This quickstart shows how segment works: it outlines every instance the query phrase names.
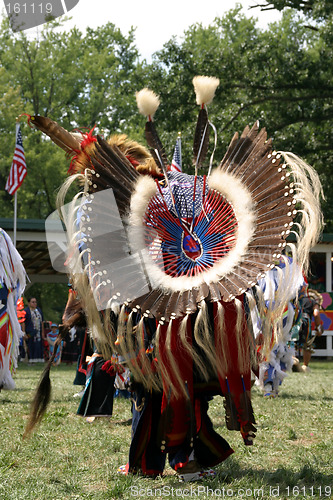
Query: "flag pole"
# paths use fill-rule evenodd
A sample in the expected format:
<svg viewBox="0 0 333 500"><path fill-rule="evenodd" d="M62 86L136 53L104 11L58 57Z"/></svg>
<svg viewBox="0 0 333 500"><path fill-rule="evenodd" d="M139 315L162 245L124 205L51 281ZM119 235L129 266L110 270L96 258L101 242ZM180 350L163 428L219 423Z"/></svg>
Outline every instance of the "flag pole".
<svg viewBox="0 0 333 500"><path fill-rule="evenodd" d="M13 242L15 249L16 247L16 241L17 223L17 190L14 195L14 217L13 234Z"/></svg>
<svg viewBox="0 0 333 500"><path fill-rule="evenodd" d="M177 138L179 146L179 151L180 163L180 167L182 170L182 157L181 140L181 132L178 132L178 138Z"/></svg>
<svg viewBox="0 0 333 500"><path fill-rule="evenodd" d="M24 179L27 174L27 171L21 132L19 123L21 115L16 118L16 123L15 146L14 154L9 176L6 183L5 189L10 195L14 196L14 210L13 233L13 243L16 248L17 230L17 189L21 186Z"/></svg>

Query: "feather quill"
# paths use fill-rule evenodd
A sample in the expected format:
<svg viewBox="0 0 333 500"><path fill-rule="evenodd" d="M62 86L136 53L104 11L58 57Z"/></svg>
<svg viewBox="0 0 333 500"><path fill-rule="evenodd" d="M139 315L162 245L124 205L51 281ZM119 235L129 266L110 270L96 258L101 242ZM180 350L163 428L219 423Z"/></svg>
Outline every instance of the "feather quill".
<svg viewBox="0 0 333 500"><path fill-rule="evenodd" d="M53 142L61 148L67 153L71 153L80 151L80 141L76 135L72 134L66 130L62 127L56 122L47 117L37 115L31 117L31 123L38 129L50 137Z"/></svg>
<svg viewBox="0 0 333 500"><path fill-rule="evenodd" d="M192 81L195 91L197 104L201 107L198 118L194 138L193 150L194 156L193 162L197 171L206 157L209 145L209 135L210 125L207 112L205 106L211 103L214 97L216 89L220 82L218 78L203 76L195 76Z"/></svg>
<svg viewBox="0 0 333 500"><path fill-rule="evenodd" d="M150 151L158 167L162 167L166 170L168 165L168 161L162 144L160 140L153 121L147 121L145 127L145 135L147 143L150 147ZM156 153L157 150L158 156ZM161 163L162 160L162 165Z"/></svg>

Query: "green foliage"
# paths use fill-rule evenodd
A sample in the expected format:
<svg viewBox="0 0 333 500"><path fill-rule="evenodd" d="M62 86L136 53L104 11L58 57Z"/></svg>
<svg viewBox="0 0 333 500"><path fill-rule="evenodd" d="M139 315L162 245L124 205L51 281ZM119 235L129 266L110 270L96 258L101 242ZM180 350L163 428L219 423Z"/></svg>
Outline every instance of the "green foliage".
<svg viewBox="0 0 333 500"><path fill-rule="evenodd" d="M333 188L333 73L333 24L331 3L323 0L303 2L312 5L305 19L301 3L295 0L292 6L300 9L300 13L290 9L284 10L282 19L263 30L258 27L255 19L246 17L239 6L217 19L208 28L196 23L185 32L181 42L172 37L154 57L152 63L139 62L134 30L125 36L111 23L96 29L88 29L85 35L75 28L65 33L54 29L58 22L46 24L37 39L28 39L24 32L14 35L10 30L8 21L3 21L0 30L0 128L0 183L4 186L9 173L15 143L15 118L23 112L48 116L69 130L96 126L96 131L105 135L121 131L144 143L144 118L137 113L135 91L147 85L160 95L161 104L156 114L156 125L170 162L178 131L182 133L184 171L192 172L192 143L198 110L192 84L193 77L198 74L212 75L220 78L221 83L209 108L209 116L218 133L215 165L221 160L233 134L258 119L274 140L274 148L282 150L290 150L307 160L320 174L326 196L323 206L327 232L333 232L333 203L330 195ZM70 162L61 150L39 132L32 130L22 121L22 129L28 172L18 197L18 218L45 218L54 210L57 191L64 180ZM51 285L34 285L35 294L43 301L42 307L47 318L60 321L67 294L66 286L58 296L58 288ZM6 191L0 190L0 217L13 216L13 199ZM277 8L285 7L287 2L269 2Z"/></svg>
<svg viewBox="0 0 333 500"><path fill-rule="evenodd" d="M0 101L0 132L3 140L0 147L0 177L4 184L9 173L15 142L15 118L23 112L48 116L70 130L80 127L91 129L97 123L99 131L108 135L111 130L115 131L120 130L122 122L133 115L135 100L133 84L136 60L138 55L137 50L133 45L134 34L132 30L126 38L111 22L95 30L88 29L86 36L74 28L69 33L54 31L55 22L45 25L38 39L32 40L28 39L24 32L14 36L9 27L8 20L3 20L0 32L0 86L6 90ZM18 218L44 218L55 209L56 190L64 181L69 164L62 151L39 133L32 131L25 125L22 126L28 173L18 196ZM12 216L12 197L2 191L1 195L0 216ZM132 96L132 107L128 102L128 95Z"/></svg>
<svg viewBox="0 0 333 500"><path fill-rule="evenodd" d="M181 130L184 138L185 170L191 170L191 154L190 145L192 141L196 113L195 98L191 82L196 73L218 76L221 82L213 102L209 107L209 115L218 132L218 145L215 156L217 162L222 158L233 134L258 119L274 140L274 147L279 150L292 151L302 157L315 167L321 176L328 202L323 205L327 231L332 230L333 224L332 202L329 195L333 186L333 170L330 166L333 160L332 132L333 100L332 72L333 40L331 20L322 24L318 30L308 29L301 18L291 10L285 12L281 21L271 24L267 30L262 30L257 27L255 20L246 18L238 6L207 28L197 23L185 32L182 44L172 39L157 53L150 69L150 85L160 93L162 104L156 115L156 124L170 144L171 130L175 139L176 131Z"/></svg>
<svg viewBox="0 0 333 500"><path fill-rule="evenodd" d="M25 306L27 306L27 300L32 297L37 297L38 306L42 309L44 320L55 322L59 324L62 320L62 316L68 299L68 287L66 284L52 283L34 283L25 293Z"/></svg>
<svg viewBox="0 0 333 500"><path fill-rule="evenodd" d="M301 11L305 15L310 18L322 20L323 19L328 19L332 15L333 11L333 6L331 0L265 0L265 3L261 3L254 6L251 8L260 7L262 11L276 9L281 11L287 8L292 8Z"/></svg>
<svg viewBox="0 0 333 500"><path fill-rule="evenodd" d="M125 132L135 139L143 141L144 118L136 111L135 91L148 85L161 96L161 105L156 115L156 124L170 161L178 131L182 132L185 171L191 171L192 157L191 147L197 112L192 84L193 77L198 74L219 76L221 82L214 100L209 107L209 115L218 132L218 145L215 157L217 162L222 158L233 134L258 119L272 137L276 149L290 150L303 157L319 171L328 197L324 207L327 231L333 229L333 205L328 196L333 185L332 146L333 88L332 84L333 42L332 16L317 17L315 28L310 30L304 19L291 9L284 10L281 21L271 24L267 30L259 29L254 18L246 18L239 5L221 18L217 18L208 28L196 23L186 31L180 43L174 37L155 55L151 64L138 61L138 53L134 43L134 30L125 37L111 22L94 30L88 29L85 36L75 28L65 33L53 30L55 22L45 26L38 40L29 40L23 33L13 36L7 21L3 22L0 34L0 80L6 90L0 101L0 111L5 110L0 119L0 130L4 138L0 147L0 178L5 182L10 166L14 142L14 118L22 111L49 116L68 129L97 126L96 130L106 136L111 132ZM37 132L32 132L24 125L23 132L29 173L20 191L18 213L20 217L45 218L55 207L56 190L65 177L69 162L61 151ZM7 216L12 214L11 197L3 192L1 196L0 215ZM312 14L320 7L329 9L329 3L324 1L309 2ZM301 2L295 2L295 6L302 10ZM283 8L276 0L275 8Z"/></svg>
<svg viewBox="0 0 333 500"><path fill-rule="evenodd" d="M11 211L10 199L12 198L4 189L10 169L15 146L15 121L17 116L21 113L24 106L23 102L20 96L20 90L18 87L14 88L10 83L9 76L4 67L0 65L0 87L1 91L0 96L0 132L1 136L0 147L0 185L4 187L0 192L0 207L5 207L5 211L0 209L3 216L7 216L7 213Z"/></svg>

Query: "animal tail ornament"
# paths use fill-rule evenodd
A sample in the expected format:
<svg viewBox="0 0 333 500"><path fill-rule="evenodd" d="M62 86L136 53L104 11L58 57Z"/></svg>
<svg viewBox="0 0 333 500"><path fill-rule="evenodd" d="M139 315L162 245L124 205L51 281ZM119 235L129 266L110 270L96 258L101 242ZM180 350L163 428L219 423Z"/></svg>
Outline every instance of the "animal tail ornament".
<svg viewBox="0 0 333 500"><path fill-rule="evenodd" d="M51 399L51 387L50 372L59 347L62 341L65 339L66 335L73 326L82 326L86 324L81 301L77 299L76 294L72 289L70 289L68 299L62 319L62 323L59 327L59 332L54 345L53 353L46 365L43 371L32 401L30 415L22 438L27 438L42 419L46 411Z"/></svg>
<svg viewBox="0 0 333 500"><path fill-rule="evenodd" d="M35 426L39 424L47 409L51 398L51 388L50 371L57 353L58 348L68 332L67 328L61 325L57 338L54 345L54 350L52 355L45 367L41 376L31 404L31 409L28 421L22 438L27 438L31 433Z"/></svg>
<svg viewBox="0 0 333 500"><path fill-rule="evenodd" d="M148 389L161 388L173 397L190 397L193 392L193 365L201 378L207 380L218 379L223 393L240 395L235 404L246 436L251 432L250 404L248 400L250 368L253 359L254 339L247 326L244 302L251 305L254 301L249 292L283 255L290 232L297 232L296 243L290 244L295 262L300 269L306 269L309 250L318 237L322 223L320 208L321 185L318 176L314 170L292 154L273 151L271 141L256 121L252 127L246 126L241 135L236 132L219 166L204 165L209 146L208 132L212 125L208 119L207 106L214 96L218 83L217 79L201 77L194 80L200 111L194 138L194 175L168 170L168 161L153 120L159 105L159 97L147 88L136 95L141 114L147 116L146 137L150 151L121 135L107 141L89 134L89 150L81 143L79 153L75 145L73 169L78 175L65 183L59 194L60 209L65 219L70 241L68 267L73 279L73 283L83 302L89 327L105 359L114 350L127 361L134 377ZM284 310L287 295L281 286L278 299L272 302L269 313L276 324ZM67 211L62 208L69 185L79 179L83 188ZM99 223L113 236L106 245ZM264 332L264 343L267 347L271 342L270 332ZM199 167L207 170L207 175L199 175ZM117 317L110 321L110 310ZM112 197L115 204L107 205Z"/></svg>
<svg viewBox="0 0 333 500"><path fill-rule="evenodd" d="M202 164L207 154L209 146L209 138L210 126L215 130L215 128L209 121L208 116L207 107L212 101L215 95L215 92L220 82L218 78L203 76L197 76L193 78L193 83L196 96L196 102L200 107L194 138L193 150L194 156L193 162L195 167L195 172L197 176L198 169ZM216 140L215 142L215 148L216 146Z"/></svg>

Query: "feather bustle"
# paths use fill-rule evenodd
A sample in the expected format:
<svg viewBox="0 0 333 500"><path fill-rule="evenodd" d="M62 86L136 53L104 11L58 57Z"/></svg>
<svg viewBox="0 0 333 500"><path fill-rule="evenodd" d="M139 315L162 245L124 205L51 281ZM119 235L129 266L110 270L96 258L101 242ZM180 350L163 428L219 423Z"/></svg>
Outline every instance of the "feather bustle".
<svg viewBox="0 0 333 500"><path fill-rule="evenodd" d="M105 159L102 159L97 153L96 157L91 159L92 166L94 167L94 171L100 175L99 180L102 176L105 186L111 187L120 192L123 192L127 197L130 196L133 190L133 184L126 179L122 176L118 176L118 173L114 166ZM119 179L123 182L119 183ZM116 185L120 183L120 186Z"/></svg>
<svg viewBox="0 0 333 500"><path fill-rule="evenodd" d="M239 170L239 174L241 178L250 190L251 185L263 176L277 175L275 164L272 164L272 159L270 156L270 149L264 148L254 155L255 156L250 155L242 166Z"/></svg>
<svg viewBox="0 0 333 500"><path fill-rule="evenodd" d="M221 300L221 294L219 289L216 283L210 283L209 288L209 300L213 302L217 302Z"/></svg>
<svg viewBox="0 0 333 500"><path fill-rule="evenodd" d="M105 140L98 136L97 139L97 143L96 147L101 156L109 161L119 174L127 180L136 181L139 176L132 164L130 162L117 146L110 146Z"/></svg>
<svg viewBox="0 0 333 500"><path fill-rule="evenodd" d="M162 144L160 140L153 121L147 121L145 127L145 135L147 143L151 149L151 153L154 158L156 164L160 169L161 165L160 158L166 170L168 165L168 161ZM159 152L160 160L157 156L155 150Z"/></svg>
<svg viewBox="0 0 333 500"><path fill-rule="evenodd" d="M226 168L226 166L229 162L230 157L233 155L239 139L239 133L237 132L236 131L232 139L224 156L219 165L219 169L220 167L222 170Z"/></svg>
<svg viewBox="0 0 333 500"><path fill-rule="evenodd" d="M170 318L170 317L173 313L173 316L178 309L178 304L180 300L180 293L176 292L175 292L171 294L170 299L167 305L165 310L165 314L166 318Z"/></svg>
<svg viewBox="0 0 333 500"><path fill-rule="evenodd" d="M257 120L251 129L247 125L239 138L237 133L234 136L225 155L220 164L221 169L232 173L245 179L248 178L251 173L258 168L258 162L261 162L263 157L270 151L270 142L266 141L267 135L265 129L259 130L259 124Z"/></svg>
<svg viewBox="0 0 333 500"><path fill-rule="evenodd" d="M135 307L135 305L139 305L141 309L142 313L146 313L148 310L151 314L154 307L154 306L158 301L162 294L161 290L157 289L155 289L150 292L149 293L135 299L135 301L130 304L130 307Z"/></svg>
<svg viewBox="0 0 333 500"><path fill-rule="evenodd" d="M37 128L44 133L50 137L53 142L61 148L68 153L72 153L76 152L80 150L80 141L76 139L73 135L62 127L56 122L47 117L36 115L31 117L31 123Z"/></svg>
<svg viewBox="0 0 333 500"><path fill-rule="evenodd" d="M271 176L277 176L277 172L271 162L268 158L268 154L266 153L263 155L256 156L254 157L250 156L242 166L237 170L240 179L248 189L250 192L264 180Z"/></svg>
<svg viewBox="0 0 333 500"><path fill-rule="evenodd" d="M204 281L200 286L198 291L197 300L196 298L197 303L198 303L206 299L209 295L209 287Z"/></svg>
<svg viewBox="0 0 333 500"><path fill-rule="evenodd" d="M226 286L225 287L224 279L220 279L216 284L217 287L221 295L222 300L226 301L230 300L229 295L230 297L230 292Z"/></svg>
<svg viewBox="0 0 333 500"><path fill-rule="evenodd" d="M263 216L267 215L271 216L273 211L273 216L276 214L289 213L290 210L293 210L292 205L293 207L293 196L289 193L283 197L274 195L264 200L261 200L257 207L258 219L259 219Z"/></svg>
<svg viewBox="0 0 333 500"><path fill-rule="evenodd" d="M262 234L260 233L263 232L269 231L276 228L285 227L292 227L293 220L292 216L285 215L284 211L280 216L278 214L273 216L266 214L266 216L261 219L258 218L257 225L258 230L258 234Z"/></svg>
<svg viewBox="0 0 333 500"><path fill-rule="evenodd" d="M224 298L224 300L229 301L230 301L232 295L234 297L239 294L239 288L233 281L229 274L228 276L223 277L220 281L221 285L222 283L227 292L227 294Z"/></svg>

